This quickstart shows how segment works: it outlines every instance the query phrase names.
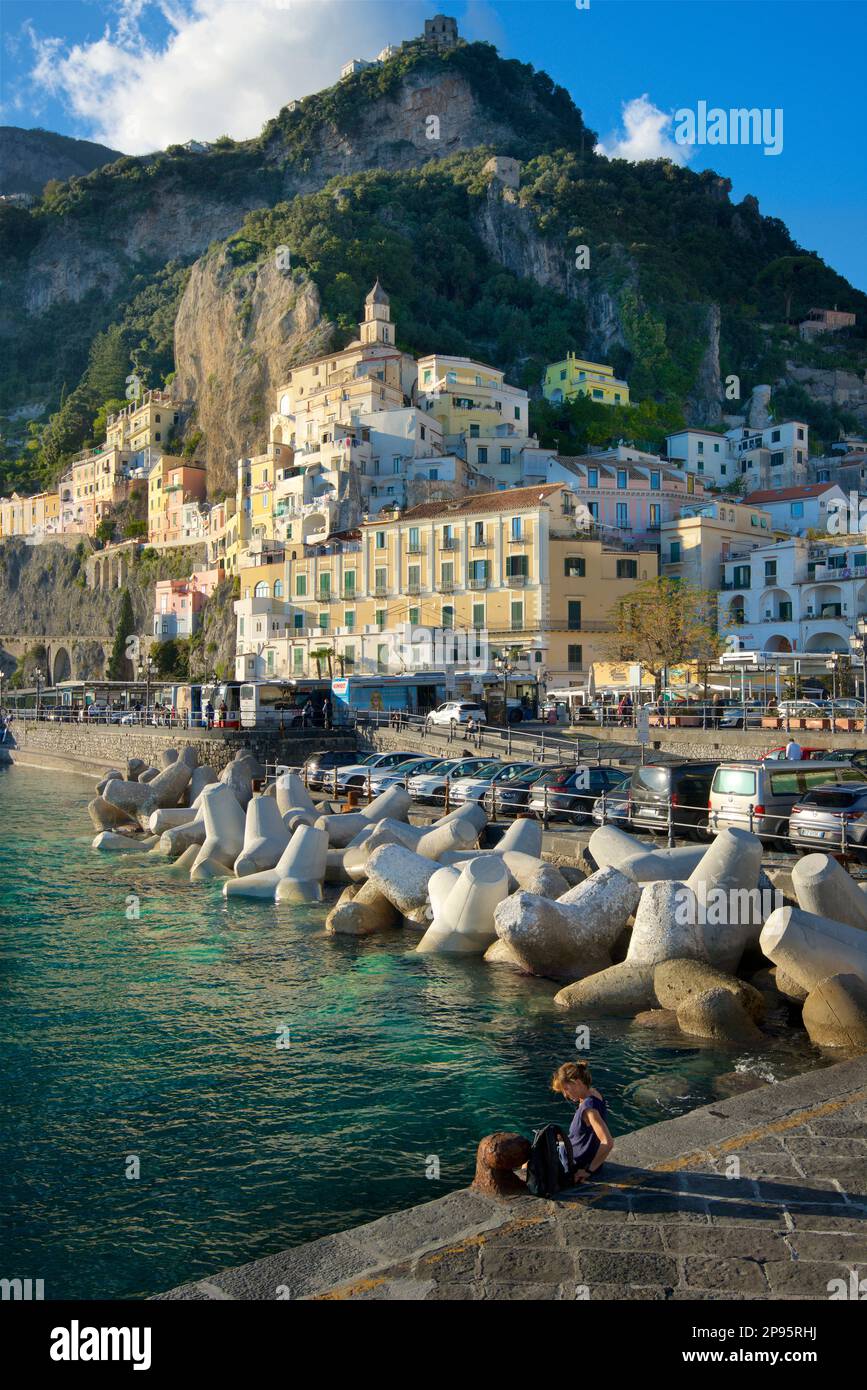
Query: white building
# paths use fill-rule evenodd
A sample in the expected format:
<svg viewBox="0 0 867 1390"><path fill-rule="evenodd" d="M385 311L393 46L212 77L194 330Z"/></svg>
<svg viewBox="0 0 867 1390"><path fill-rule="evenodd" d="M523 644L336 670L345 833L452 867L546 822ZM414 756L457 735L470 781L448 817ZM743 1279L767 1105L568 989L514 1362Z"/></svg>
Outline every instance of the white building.
<svg viewBox="0 0 867 1390"><path fill-rule="evenodd" d="M808 531L817 530L824 532L828 530L829 514L833 517L839 506L845 507L848 501L846 494L836 483L818 483L797 487L763 490L747 494L743 501L748 505L761 508L770 515L774 529L786 531L793 535L806 535ZM839 527L830 534L845 534L845 527Z"/></svg>
<svg viewBox="0 0 867 1390"><path fill-rule="evenodd" d="M742 649L770 652L849 652L849 640L858 617L867 613L867 545L864 540L851 545L810 541L800 536L749 551L733 549L723 563L719 599L719 628L722 633L736 636Z"/></svg>
<svg viewBox="0 0 867 1390"><path fill-rule="evenodd" d="M762 429L739 426L722 434L711 431L689 428L667 436L668 460L681 463L686 470L700 475L713 485L725 487L743 477L748 487L770 488L795 485L806 481L809 455L809 428L804 422L789 421L771 424Z"/></svg>

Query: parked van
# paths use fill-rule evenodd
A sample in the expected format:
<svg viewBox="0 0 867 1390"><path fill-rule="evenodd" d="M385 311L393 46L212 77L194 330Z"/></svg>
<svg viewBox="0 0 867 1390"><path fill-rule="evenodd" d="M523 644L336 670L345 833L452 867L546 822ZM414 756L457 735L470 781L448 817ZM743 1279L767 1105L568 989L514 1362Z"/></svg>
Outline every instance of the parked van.
<svg viewBox="0 0 867 1390"><path fill-rule="evenodd" d="M713 834L728 826L749 829L761 837L787 836L789 815L796 801L816 787L850 782L863 783L865 773L846 762L796 762L771 759L721 763L715 773L710 790L708 826Z"/></svg>
<svg viewBox="0 0 867 1390"><path fill-rule="evenodd" d="M674 833L681 838L689 835L698 840L705 839L709 790L719 763L693 761L680 763L642 765L634 769L629 784L629 815L633 829L663 833L667 831L670 807Z"/></svg>

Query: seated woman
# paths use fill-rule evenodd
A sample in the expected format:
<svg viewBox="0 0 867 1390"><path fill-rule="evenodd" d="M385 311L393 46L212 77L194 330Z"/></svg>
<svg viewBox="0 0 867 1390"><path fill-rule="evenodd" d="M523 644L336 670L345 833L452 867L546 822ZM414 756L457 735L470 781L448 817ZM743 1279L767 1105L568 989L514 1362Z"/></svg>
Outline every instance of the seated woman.
<svg viewBox="0 0 867 1390"><path fill-rule="evenodd" d="M607 1105L601 1093L592 1086L592 1078L587 1062L580 1061L561 1065L552 1078L552 1089L577 1106L569 1131L576 1168L574 1182L581 1183L599 1171L614 1147L614 1140L607 1126Z"/></svg>

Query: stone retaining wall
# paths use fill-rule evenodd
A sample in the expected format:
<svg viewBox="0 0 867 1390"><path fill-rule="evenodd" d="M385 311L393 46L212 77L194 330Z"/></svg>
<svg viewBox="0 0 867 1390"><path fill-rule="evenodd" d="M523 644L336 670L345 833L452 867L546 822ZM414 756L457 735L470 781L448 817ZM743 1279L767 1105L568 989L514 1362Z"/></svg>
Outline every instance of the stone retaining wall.
<svg viewBox="0 0 867 1390"><path fill-rule="evenodd" d="M239 751L250 751L263 762L282 762L298 766L309 756L325 747L355 749L355 733L324 732L320 730L295 736L266 733L207 730L164 730L123 726L104 726L16 721L13 726L19 757L15 761L26 761L29 753L48 755L99 769L111 766L124 767L128 758L139 757L152 764L159 765L160 753L169 746L181 749L192 746L198 750L200 764L209 764L220 772Z"/></svg>

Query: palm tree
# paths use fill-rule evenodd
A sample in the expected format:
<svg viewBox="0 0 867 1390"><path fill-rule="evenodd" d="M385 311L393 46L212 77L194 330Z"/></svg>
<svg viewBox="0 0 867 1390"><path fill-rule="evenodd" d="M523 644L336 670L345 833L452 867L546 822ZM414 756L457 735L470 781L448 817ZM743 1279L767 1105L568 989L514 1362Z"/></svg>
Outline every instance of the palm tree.
<svg viewBox="0 0 867 1390"><path fill-rule="evenodd" d="M326 647L322 647L314 650L310 653L311 658L316 662L317 670L317 678L321 680L322 674L322 661L327 660L329 680L332 676L333 672L333 660L334 654L333 649Z"/></svg>

